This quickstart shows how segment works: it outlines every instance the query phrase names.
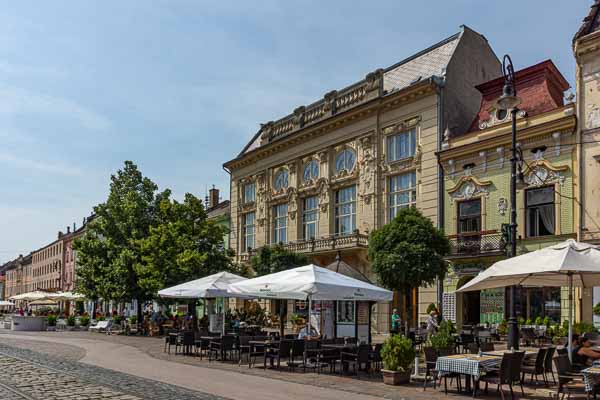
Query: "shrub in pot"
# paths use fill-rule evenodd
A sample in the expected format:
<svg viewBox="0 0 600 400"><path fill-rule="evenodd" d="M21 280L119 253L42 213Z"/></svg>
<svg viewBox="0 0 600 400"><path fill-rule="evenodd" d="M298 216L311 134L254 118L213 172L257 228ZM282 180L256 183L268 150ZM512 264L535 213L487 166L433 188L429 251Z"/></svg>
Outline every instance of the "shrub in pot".
<svg viewBox="0 0 600 400"><path fill-rule="evenodd" d="M73 330L76 324L76 319L74 315L69 315L67 318L67 329L69 330Z"/></svg>
<svg viewBox="0 0 600 400"><path fill-rule="evenodd" d="M438 332L434 334L429 337L427 345L433 347L439 353L447 353L454 345L455 341L453 335L454 328L452 323L448 321L442 321L439 326Z"/></svg>
<svg viewBox="0 0 600 400"><path fill-rule="evenodd" d="M381 355L384 368L382 371L384 384L397 385L410 382L411 367L414 362L416 353L412 341L404 336L398 335L393 335L386 340L383 345L381 351Z"/></svg>
<svg viewBox="0 0 600 400"><path fill-rule="evenodd" d="M52 315L52 314L47 316L47 330L50 331L55 331L56 329L57 318L56 315Z"/></svg>
<svg viewBox="0 0 600 400"><path fill-rule="evenodd" d="M86 315L85 315L80 318L80 325L81 329L86 330L88 329L90 322L90 317Z"/></svg>

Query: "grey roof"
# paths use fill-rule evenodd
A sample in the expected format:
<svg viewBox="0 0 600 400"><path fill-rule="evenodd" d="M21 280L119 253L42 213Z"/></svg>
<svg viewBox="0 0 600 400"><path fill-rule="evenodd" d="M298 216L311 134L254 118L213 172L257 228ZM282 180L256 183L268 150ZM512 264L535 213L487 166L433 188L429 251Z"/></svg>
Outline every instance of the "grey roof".
<svg viewBox="0 0 600 400"><path fill-rule="evenodd" d="M383 95L406 88L423 80L425 80L433 76L443 76L455 50L461 38L464 28L461 31L383 70ZM239 155L239 157L261 146L261 135L263 124L260 129L242 150ZM365 80L354 83L346 88L337 91L342 92L359 84ZM279 122L288 120L294 114L291 114L278 120ZM317 104L318 101L307 107L308 108ZM356 106L362 104L357 102Z"/></svg>
<svg viewBox="0 0 600 400"><path fill-rule="evenodd" d="M388 68L384 74L384 91L400 90L409 86L421 80L434 76L443 76L447 66L459 42L460 35L457 34L395 65Z"/></svg>
<svg viewBox="0 0 600 400"><path fill-rule="evenodd" d="M583 19L582 24L577 32L574 37L574 41L584 36L594 32L600 30L600 0L595 0L591 7L587 16Z"/></svg>

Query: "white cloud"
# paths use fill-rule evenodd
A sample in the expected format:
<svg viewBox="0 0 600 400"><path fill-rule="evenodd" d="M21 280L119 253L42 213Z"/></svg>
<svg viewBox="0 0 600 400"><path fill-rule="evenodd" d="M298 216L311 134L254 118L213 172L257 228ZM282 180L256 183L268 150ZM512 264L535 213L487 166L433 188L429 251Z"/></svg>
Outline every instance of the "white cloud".
<svg viewBox="0 0 600 400"><path fill-rule="evenodd" d="M107 118L68 99L53 96L35 92L20 88L5 87L0 89L0 114L23 114L30 117L38 114L65 117L71 119L75 119L85 127L90 129L99 130L105 130L109 128L111 124Z"/></svg>

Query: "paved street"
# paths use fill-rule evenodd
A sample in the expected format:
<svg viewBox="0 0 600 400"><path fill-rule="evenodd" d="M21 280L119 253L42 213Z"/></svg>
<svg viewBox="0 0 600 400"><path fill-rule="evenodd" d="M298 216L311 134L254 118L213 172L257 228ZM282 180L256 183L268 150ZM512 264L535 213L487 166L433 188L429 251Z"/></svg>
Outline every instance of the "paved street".
<svg viewBox="0 0 600 400"><path fill-rule="evenodd" d="M457 395L453 386L447 397L442 391L429 388L424 392L420 384L416 384L394 387L383 385L379 375L369 379L362 375L360 379L327 374L280 372L240 366L235 363L209 362L200 358L163 353L163 339L157 338L94 334L86 332L36 333L15 333L0 330L0 353L12 354L72 374L91 383L125 394L147 399L213 399L220 398L256 400L273 399L322 399L340 400L406 399L425 400L452 398L467 399L471 396ZM548 391L526 387L527 397L531 399L548 398ZM496 393L492 389L489 396L478 395L479 398L497 398Z"/></svg>

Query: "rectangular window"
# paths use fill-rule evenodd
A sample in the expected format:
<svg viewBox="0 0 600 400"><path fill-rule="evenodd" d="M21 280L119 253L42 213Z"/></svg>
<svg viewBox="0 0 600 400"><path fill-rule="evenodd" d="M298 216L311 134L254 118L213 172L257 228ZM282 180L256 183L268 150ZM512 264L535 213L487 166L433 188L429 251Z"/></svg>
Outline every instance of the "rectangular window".
<svg viewBox="0 0 600 400"><path fill-rule="evenodd" d="M351 324L355 322L355 301L337 301L337 323L346 323Z"/></svg>
<svg viewBox="0 0 600 400"><path fill-rule="evenodd" d="M317 237L318 227L318 218L319 214L318 203L318 196L312 196L304 199L303 204L303 235L304 239L313 239Z"/></svg>
<svg viewBox="0 0 600 400"><path fill-rule="evenodd" d="M410 172L400 175L390 177L389 184L389 211L390 221L394 218L400 209L416 205L416 172Z"/></svg>
<svg viewBox="0 0 600 400"><path fill-rule="evenodd" d="M541 187L543 188L530 189L526 190L526 227L527 237L534 237L554 235L555 231L555 216L554 187Z"/></svg>
<svg viewBox="0 0 600 400"><path fill-rule="evenodd" d="M255 202L256 196L256 186L255 182L251 182L244 185L243 202L246 203L250 203Z"/></svg>
<svg viewBox="0 0 600 400"><path fill-rule="evenodd" d="M414 156L416 147L416 128L411 129L411 130L393 135L387 136L387 158L388 162L391 162Z"/></svg>
<svg viewBox="0 0 600 400"><path fill-rule="evenodd" d="M458 233L472 233L481 231L481 199L475 199L458 203L458 220Z"/></svg>
<svg viewBox="0 0 600 400"><path fill-rule="evenodd" d="M244 252L255 247L255 212L250 212L243 215L243 226Z"/></svg>
<svg viewBox="0 0 600 400"><path fill-rule="evenodd" d="M335 233L338 235L348 235L354 232L356 228L356 185L338 190L335 194Z"/></svg>
<svg viewBox="0 0 600 400"><path fill-rule="evenodd" d="M287 217L288 207L287 203L283 204L280 204L273 207L274 219L273 217L274 228L273 243L287 243Z"/></svg>

